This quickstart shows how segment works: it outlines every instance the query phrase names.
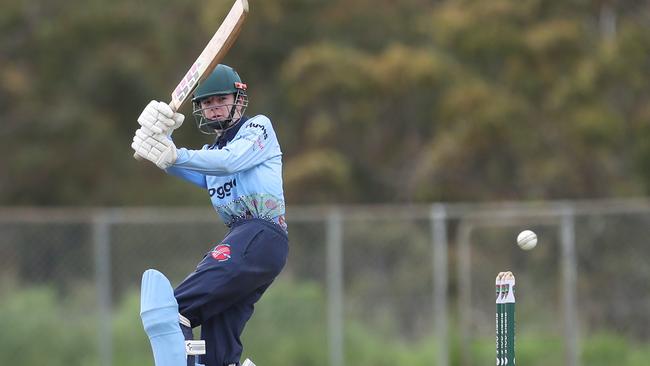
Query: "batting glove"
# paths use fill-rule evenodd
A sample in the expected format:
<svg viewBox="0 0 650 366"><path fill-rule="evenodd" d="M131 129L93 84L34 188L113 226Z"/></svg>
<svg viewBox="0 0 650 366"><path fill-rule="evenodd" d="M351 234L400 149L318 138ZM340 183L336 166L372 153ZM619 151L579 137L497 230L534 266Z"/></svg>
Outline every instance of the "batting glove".
<svg viewBox="0 0 650 366"><path fill-rule="evenodd" d="M144 127L137 130L136 132L131 146L137 155L153 163L161 169L166 169L175 163L177 156L177 150L175 145L169 137L163 134L153 134Z"/></svg>
<svg viewBox="0 0 650 366"><path fill-rule="evenodd" d="M166 103L152 100L144 109L137 120L140 125L154 134L164 134L169 136L173 131L181 126L185 118L183 114L175 113Z"/></svg>

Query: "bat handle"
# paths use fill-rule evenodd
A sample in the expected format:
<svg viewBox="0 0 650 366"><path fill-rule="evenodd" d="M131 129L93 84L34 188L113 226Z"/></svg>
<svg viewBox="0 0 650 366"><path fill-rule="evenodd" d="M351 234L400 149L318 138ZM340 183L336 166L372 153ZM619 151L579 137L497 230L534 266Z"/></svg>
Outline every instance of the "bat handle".
<svg viewBox="0 0 650 366"><path fill-rule="evenodd" d="M178 112L184 101L178 99L174 97L172 97L172 99L168 104L174 113Z"/></svg>

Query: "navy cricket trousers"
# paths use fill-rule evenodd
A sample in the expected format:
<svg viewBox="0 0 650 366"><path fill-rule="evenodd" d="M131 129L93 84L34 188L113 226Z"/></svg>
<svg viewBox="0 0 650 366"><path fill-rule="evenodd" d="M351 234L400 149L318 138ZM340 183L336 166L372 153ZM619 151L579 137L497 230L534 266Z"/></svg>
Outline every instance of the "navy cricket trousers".
<svg viewBox="0 0 650 366"><path fill-rule="evenodd" d="M250 219L235 223L222 241L207 253L197 267L175 290L175 296L179 305L179 313L189 319L193 327L201 325L201 338L206 341L206 354L200 357L200 362L208 366L226 366L230 364L238 364L242 353L240 337L246 323L252 315L254 306L285 265L288 253L288 236L278 225L261 219Z"/></svg>

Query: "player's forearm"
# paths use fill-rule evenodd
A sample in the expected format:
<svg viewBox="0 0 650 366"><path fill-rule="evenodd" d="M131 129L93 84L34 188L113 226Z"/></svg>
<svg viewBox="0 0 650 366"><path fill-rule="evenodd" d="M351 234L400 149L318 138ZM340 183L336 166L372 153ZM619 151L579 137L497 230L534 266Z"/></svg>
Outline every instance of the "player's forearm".
<svg viewBox="0 0 650 366"><path fill-rule="evenodd" d="M165 168L165 172L169 174L180 178L197 186L201 188L207 189L207 184L205 179L205 175L201 174L201 173L178 167L173 166L166 169Z"/></svg>
<svg viewBox="0 0 650 366"><path fill-rule="evenodd" d="M238 146L238 148L232 148L228 147L218 150L190 150L183 148L178 149L178 157L173 167L182 168L208 175L219 176L227 176L250 168L262 162L263 160L259 153L252 151L252 142L247 146Z"/></svg>

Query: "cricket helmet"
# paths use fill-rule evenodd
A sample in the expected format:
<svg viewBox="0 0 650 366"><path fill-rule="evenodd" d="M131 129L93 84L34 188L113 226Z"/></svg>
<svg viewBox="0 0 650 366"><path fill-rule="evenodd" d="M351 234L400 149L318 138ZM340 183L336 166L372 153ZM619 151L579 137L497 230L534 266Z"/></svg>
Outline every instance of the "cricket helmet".
<svg viewBox="0 0 650 366"><path fill-rule="evenodd" d="M243 83L239 75L234 69L227 65L219 64L209 76L202 82L199 85L194 92L192 100L193 104L193 113L200 131L207 134L221 133L237 124L243 115L248 104L247 85ZM212 96L221 96L231 94L234 96L234 103L227 106L230 108L229 116L221 120L211 120L205 117L205 110L210 108L202 108L201 101Z"/></svg>

